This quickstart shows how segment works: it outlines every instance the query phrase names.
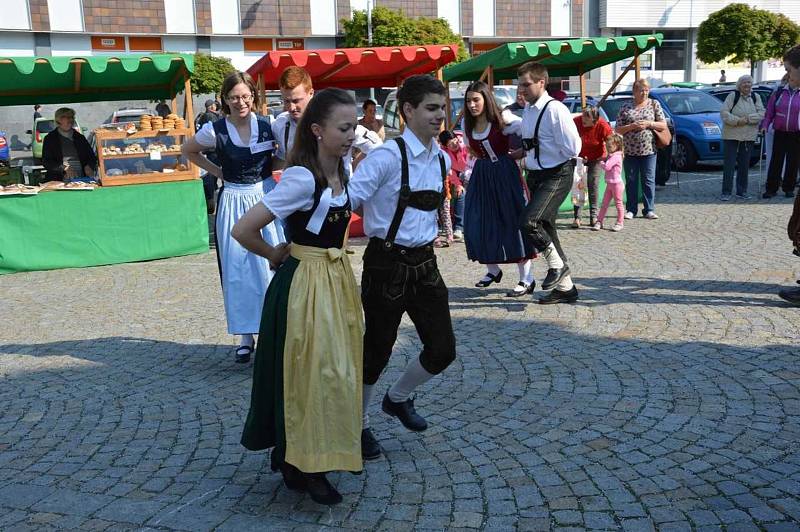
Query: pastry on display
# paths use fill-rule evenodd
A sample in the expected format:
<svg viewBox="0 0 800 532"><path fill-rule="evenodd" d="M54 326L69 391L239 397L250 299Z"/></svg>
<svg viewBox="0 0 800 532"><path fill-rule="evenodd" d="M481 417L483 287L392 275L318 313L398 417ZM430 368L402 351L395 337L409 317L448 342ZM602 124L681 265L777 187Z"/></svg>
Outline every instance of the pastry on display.
<svg viewBox="0 0 800 532"><path fill-rule="evenodd" d="M23 184L12 184L4 187L0 187L0 192L4 195L31 195L36 194L40 191L40 187L27 185Z"/></svg>

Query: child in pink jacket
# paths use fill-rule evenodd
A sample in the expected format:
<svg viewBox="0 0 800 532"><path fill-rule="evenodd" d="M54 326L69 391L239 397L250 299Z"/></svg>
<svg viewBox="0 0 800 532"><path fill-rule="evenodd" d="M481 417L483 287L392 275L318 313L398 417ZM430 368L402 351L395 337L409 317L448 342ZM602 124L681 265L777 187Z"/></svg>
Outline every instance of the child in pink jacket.
<svg viewBox="0 0 800 532"><path fill-rule="evenodd" d="M617 134L608 137L606 141L606 147L608 155L606 159L602 164L605 172L605 176L606 188L601 207L598 213L598 218L592 230L598 231L603 228L603 223L611 198L613 197L617 210L617 221L614 225L611 230L617 232L623 229L625 210L623 198L624 190L624 184L621 178L623 154L623 137Z"/></svg>

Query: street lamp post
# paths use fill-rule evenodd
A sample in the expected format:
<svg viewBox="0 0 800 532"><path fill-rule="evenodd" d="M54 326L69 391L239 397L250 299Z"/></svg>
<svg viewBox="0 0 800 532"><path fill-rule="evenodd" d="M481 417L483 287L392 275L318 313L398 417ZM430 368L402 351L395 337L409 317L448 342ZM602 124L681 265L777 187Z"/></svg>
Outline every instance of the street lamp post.
<svg viewBox="0 0 800 532"><path fill-rule="evenodd" d="M372 45L372 22L371 18L372 12L372 0L367 0L367 34L368 46L371 47ZM375 91L374 87L370 87L370 99L375 102Z"/></svg>

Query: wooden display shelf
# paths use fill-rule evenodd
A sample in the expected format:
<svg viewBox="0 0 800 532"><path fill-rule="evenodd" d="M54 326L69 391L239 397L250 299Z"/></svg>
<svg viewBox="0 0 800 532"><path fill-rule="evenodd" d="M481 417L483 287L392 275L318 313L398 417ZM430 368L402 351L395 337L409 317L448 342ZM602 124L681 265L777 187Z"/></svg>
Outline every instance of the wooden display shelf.
<svg viewBox="0 0 800 532"><path fill-rule="evenodd" d="M94 132L98 139L109 140L118 140L142 138L148 138L160 136L184 136L191 137L194 132L190 129L179 129L143 130L138 130L134 133L130 134L125 131L109 130L99 129Z"/></svg>
<svg viewBox="0 0 800 532"><path fill-rule="evenodd" d="M157 172L142 174L128 174L117 176L106 176L102 178L102 186L112 186L138 184L153 183L190 180L198 178L193 170L188 170L184 171L177 171L169 173Z"/></svg>
<svg viewBox="0 0 800 532"><path fill-rule="evenodd" d="M133 173L110 176L106 174L106 164L118 160L148 160L159 161L151 158L150 151L139 153L102 154L102 148L109 144L116 144L120 141L142 139L175 139L165 144L178 144L182 145L185 140L192 137L194 133L191 129L185 128L181 129L172 129L141 131L129 134L125 131L109 130L95 130L97 141L100 176L103 186L110 186L178 181L195 179L199 177L199 168L187 162L188 170L177 171L168 173L161 172L141 173ZM180 150L160 151L163 159L174 161L182 156Z"/></svg>
<svg viewBox="0 0 800 532"><path fill-rule="evenodd" d="M126 153L110 155L107 154L103 155L104 159L107 160L125 159L132 158L150 158L150 152L144 152L142 153ZM161 151L162 157L172 156L171 157L181 156L181 151Z"/></svg>

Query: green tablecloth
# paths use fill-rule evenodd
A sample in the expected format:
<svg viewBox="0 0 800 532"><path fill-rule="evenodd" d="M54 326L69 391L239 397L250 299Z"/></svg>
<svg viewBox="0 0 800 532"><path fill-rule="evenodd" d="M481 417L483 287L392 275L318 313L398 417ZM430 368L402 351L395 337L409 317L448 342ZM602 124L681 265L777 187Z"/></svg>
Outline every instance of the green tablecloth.
<svg viewBox="0 0 800 532"><path fill-rule="evenodd" d="M0 274L16 272L102 265L148 260L206 252L208 248L208 225L202 180L98 188L93 191L63 191L47 192L32 196L0 196Z"/></svg>

